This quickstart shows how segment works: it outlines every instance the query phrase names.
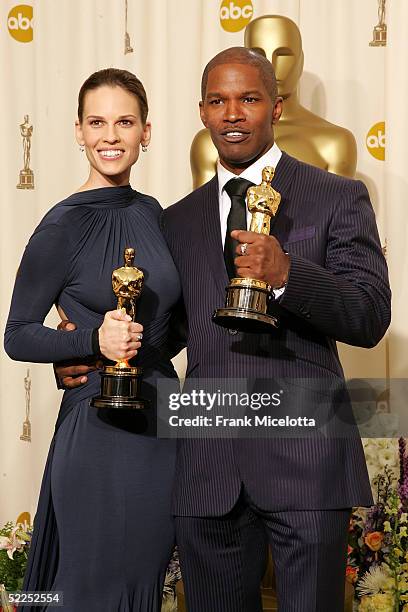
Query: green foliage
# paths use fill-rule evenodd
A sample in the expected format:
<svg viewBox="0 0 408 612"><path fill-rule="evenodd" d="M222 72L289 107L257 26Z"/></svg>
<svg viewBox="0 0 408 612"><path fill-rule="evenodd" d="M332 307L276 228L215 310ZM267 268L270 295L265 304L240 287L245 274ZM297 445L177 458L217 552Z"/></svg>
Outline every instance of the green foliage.
<svg viewBox="0 0 408 612"><path fill-rule="evenodd" d="M29 546L31 537L31 532L25 529L21 526L15 526L12 522L8 522L4 527L0 529L0 537L7 538L17 537L19 542L17 549L13 551L12 559L8 554L8 549L0 547L0 584L3 584L7 592L13 592L22 589L23 580L27 563Z"/></svg>
<svg viewBox="0 0 408 612"><path fill-rule="evenodd" d="M23 580L28 556L25 552L15 552L13 556L13 560L9 558L5 550L0 550L0 583L3 584L8 592L13 592L22 589Z"/></svg>

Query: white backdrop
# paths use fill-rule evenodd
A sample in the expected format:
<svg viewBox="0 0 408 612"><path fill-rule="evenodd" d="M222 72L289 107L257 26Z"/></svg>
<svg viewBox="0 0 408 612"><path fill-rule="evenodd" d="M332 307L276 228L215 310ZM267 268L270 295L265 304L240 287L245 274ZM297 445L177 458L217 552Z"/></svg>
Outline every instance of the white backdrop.
<svg viewBox="0 0 408 612"><path fill-rule="evenodd" d="M358 144L357 176L366 182L377 216L382 242L386 240L394 298L394 314L390 333L380 346L371 351L340 347L348 376L407 376L408 364L406 310L408 258L407 235L408 224L406 170L407 151L408 45L405 29L408 18L408 6L401 0L387 0L388 46L369 47L377 20L378 0L176 0L128 0L128 30L133 53L124 54L126 0L45 0L30 2L33 12L33 41L22 41L31 35L27 6L3 0L0 9L0 110L4 140L1 157L1 223L0 227L1 285L0 313L2 330L6 321L14 278L24 246L35 226L50 206L77 189L87 176L87 163L76 145L73 129L78 89L91 72L109 66L130 69L142 79L148 93L153 136L147 155L143 153L131 179L136 188L156 196L165 207L190 191L189 149L193 136L201 127L198 114L201 71L209 59L224 47L243 44L245 20L219 19L233 6L233 16L240 6L248 20L266 14L286 14L298 24L303 38L305 66L300 85L300 102L327 120L352 130ZM35 511L40 479L60 400L50 366L11 362L2 351L0 361L0 523L15 519L22 510ZM30 166L34 172L35 190L16 189L23 163L22 140L19 127L28 113L33 130ZM377 148L366 148L367 134L374 125L385 120L387 128L387 157L384 162L372 155L384 153L382 137ZM19 440L26 407L24 380L30 368L32 443ZM233 33L223 28L243 26Z"/></svg>

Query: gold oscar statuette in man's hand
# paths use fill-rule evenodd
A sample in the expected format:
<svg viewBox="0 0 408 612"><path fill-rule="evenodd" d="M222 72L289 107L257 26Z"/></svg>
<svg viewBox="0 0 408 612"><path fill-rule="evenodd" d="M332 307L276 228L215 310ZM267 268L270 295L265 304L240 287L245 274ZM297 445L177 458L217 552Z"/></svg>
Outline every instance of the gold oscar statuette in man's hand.
<svg viewBox="0 0 408 612"><path fill-rule="evenodd" d="M225 307L216 309L213 315L213 321L220 326L245 332L254 332L259 333L270 332L273 327L277 327L277 319L267 312L269 303L273 295L271 286L264 281L252 278L232 278L226 289L227 293ZM280 205L281 196L271 185L274 174L274 168L267 166L262 171L262 184L249 187L246 196L247 207L252 216L249 231L261 234L270 235L271 220L276 214Z"/></svg>
<svg viewBox="0 0 408 612"><path fill-rule="evenodd" d="M105 366L101 374L101 395L91 399L90 405L97 408L142 409L148 407L149 402L139 397L142 372L142 368L131 366L125 358L124 360L119 360L114 366ZM127 247L124 252L124 266L114 270L112 274L112 288L118 300L117 309L121 310L130 316L134 322L136 313L136 302L142 291L144 276L142 271L133 266L135 252L133 248Z"/></svg>

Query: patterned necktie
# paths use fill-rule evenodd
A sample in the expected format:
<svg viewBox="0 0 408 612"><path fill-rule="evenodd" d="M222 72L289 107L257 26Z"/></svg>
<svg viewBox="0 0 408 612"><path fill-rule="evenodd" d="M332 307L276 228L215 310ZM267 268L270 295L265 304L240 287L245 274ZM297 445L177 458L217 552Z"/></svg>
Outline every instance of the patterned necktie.
<svg viewBox="0 0 408 612"><path fill-rule="evenodd" d="M247 230L246 215L247 211L245 199L247 189L255 183L241 178L234 179L229 179L224 188L231 200L231 208L227 220L227 229L224 246L224 259L228 275L230 279L236 277L236 270L234 260L237 255L235 250L239 242L231 238L230 234L232 230Z"/></svg>

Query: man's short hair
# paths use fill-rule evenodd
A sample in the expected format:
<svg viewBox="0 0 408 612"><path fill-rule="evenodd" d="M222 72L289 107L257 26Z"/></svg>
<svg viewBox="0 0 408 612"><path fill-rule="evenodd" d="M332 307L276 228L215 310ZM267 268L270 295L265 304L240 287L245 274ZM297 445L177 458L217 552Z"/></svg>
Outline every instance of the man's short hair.
<svg viewBox="0 0 408 612"><path fill-rule="evenodd" d="M257 68L264 83L265 87L274 103L278 93L275 74L271 62L266 58L261 49L249 49L245 47L232 47L220 52L209 61L203 72L201 84L201 91L202 101L205 97L209 72L218 65L227 64L242 64L251 65Z"/></svg>

